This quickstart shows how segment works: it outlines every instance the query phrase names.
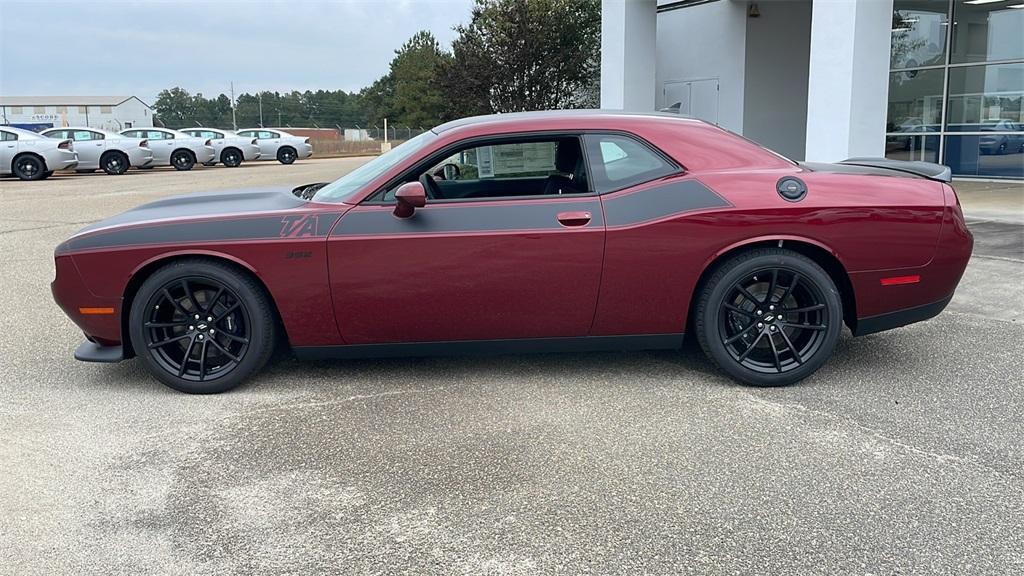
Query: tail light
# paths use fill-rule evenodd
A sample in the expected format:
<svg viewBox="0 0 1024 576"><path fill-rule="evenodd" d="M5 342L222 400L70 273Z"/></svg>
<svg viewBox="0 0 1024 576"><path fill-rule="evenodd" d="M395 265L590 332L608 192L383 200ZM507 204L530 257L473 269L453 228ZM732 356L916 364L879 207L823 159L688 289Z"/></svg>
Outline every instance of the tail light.
<svg viewBox="0 0 1024 576"><path fill-rule="evenodd" d="M310 143L310 139L309 138L305 138L304 140L304 144L308 144Z"/></svg>
<svg viewBox="0 0 1024 576"><path fill-rule="evenodd" d="M70 140L64 140L57 145L57 148L61 149L70 150L72 149L72 141Z"/></svg>
<svg viewBox="0 0 1024 576"><path fill-rule="evenodd" d="M143 139L145 140L141 140L138 145L141 148L148 148L148 140Z"/></svg>
<svg viewBox="0 0 1024 576"><path fill-rule="evenodd" d="M212 141L209 139L207 139L204 144L206 146L212 146Z"/></svg>
<svg viewBox="0 0 1024 576"><path fill-rule="evenodd" d="M252 145L257 145L257 139L253 138L251 142Z"/></svg>

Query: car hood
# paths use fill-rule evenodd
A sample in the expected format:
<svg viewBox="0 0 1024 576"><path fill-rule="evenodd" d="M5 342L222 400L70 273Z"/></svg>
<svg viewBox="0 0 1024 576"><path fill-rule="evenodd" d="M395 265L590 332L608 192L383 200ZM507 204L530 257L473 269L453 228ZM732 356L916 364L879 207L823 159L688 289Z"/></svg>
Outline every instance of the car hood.
<svg viewBox="0 0 1024 576"><path fill-rule="evenodd" d="M291 188L282 187L253 190L241 190L191 194L166 198L142 205L84 228L58 247L57 253L77 250L155 244L205 243L223 241L236 241L325 236L345 208L339 204L337 211L313 210L308 209L312 204L297 197Z"/></svg>

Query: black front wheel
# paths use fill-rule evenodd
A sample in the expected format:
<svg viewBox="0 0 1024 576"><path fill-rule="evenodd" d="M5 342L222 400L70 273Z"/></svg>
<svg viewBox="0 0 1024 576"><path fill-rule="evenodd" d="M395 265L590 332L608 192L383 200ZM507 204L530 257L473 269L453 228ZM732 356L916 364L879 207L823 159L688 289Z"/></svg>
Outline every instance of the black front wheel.
<svg viewBox="0 0 1024 576"><path fill-rule="evenodd" d="M160 269L146 279L132 303L129 321L131 341L135 351L150 373L167 386L183 392L201 394L222 392L236 387L265 364L272 353L275 339L275 323L270 302L263 290L252 278L223 264L204 260L182 260Z"/></svg>
<svg viewBox="0 0 1024 576"><path fill-rule="evenodd" d="M278 150L277 157L278 161L283 164L290 164L294 163L297 158L297 154L294 148L288 147L283 147Z"/></svg>
<svg viewBox="0 0 1024 576"><path fill-rule="evenodd" d="M186 150L178 150L173 153L170 159L171 165L176 169L180 171L187 171L192 169L196 162L196 160L192 153Z"/></svg>
<svg viewBox="0 0 1024 576"><path fill-rule="evenodd" d="M20 180L40 180L47 176L47 171L44 161L40 158L31 154L25 154L14 159L13 172Z"/></svg>
<svg viewBox="0 0 1024 576"><path fill-rule="evenodd" d="M719 266L705 284L699 298L694 322L699 342L707 355L730 376L746 384L757 386L781 386L794 383L810 375L823 365L831 355L840 335L843 320L841 299L832 278L816 263L802 254L784 249L762 248L737 255Z"/></svg>

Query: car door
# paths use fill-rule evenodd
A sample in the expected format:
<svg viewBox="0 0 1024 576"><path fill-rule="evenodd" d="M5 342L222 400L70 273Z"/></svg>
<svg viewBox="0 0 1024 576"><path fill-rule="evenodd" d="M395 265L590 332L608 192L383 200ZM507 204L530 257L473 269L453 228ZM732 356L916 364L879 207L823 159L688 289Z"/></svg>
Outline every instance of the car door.
<svg viewBox="0 0 1024 576"><path fill-rule="evenodd" d="M16 134L0 130L0 173L10 173L12 170L12 163L17 151L17 147L18 143Z"/></svg>
<svg viewBox="0 0 1024 576"><path fill-rule="evenodd" d="M158 164L170 164L170 156L174 149L175 142L172 134L157 130L149 130L145 133L154 156L154 162Z"/></svg>
<svg viewBox="0 0 1024 576"><path fill-rule="evenodd" d="M74 143L74 148L78 155L79 162L78 169L97 169L99 166L100 158L105 150L105 140L102 134L88 130L70 130L70 136Z"/></svg>
<svg viewBox="0 0 1024 576"><path fill-rule="evenodd" d="M281 137L279 133L265 130L261 130L256 133L257 141L261 151L261 157L276 158L277 152L281 144Z"/></svg>
<svg viewBox="0 0 1024 576"><path fill-rule="evenodd" d="M332 294L339 329L347 344L362 344L582 337L589 334L599 291L604 245L604 223L599 199L583 186L581 194L522 195L513 178L506 178L510 195L502 196L493 191L503 183L490 182L487 198L430 199L408 219L394 216L393 190L403 181L417 180L423 165L401 176L386 192L380 193L347 212L335 226L327 242ZM426 163L431 166L449 156L446 151L442 158L434 157Z"/></svg>

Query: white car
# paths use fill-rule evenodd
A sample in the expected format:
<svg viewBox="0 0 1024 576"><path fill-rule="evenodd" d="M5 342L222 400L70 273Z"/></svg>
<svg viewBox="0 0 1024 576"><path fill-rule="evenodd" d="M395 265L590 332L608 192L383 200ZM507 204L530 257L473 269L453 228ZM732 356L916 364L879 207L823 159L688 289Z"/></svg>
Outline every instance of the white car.
<svg viewBox="0 0 1024 576"><path fill-rule="evenodd" d="M128 137L115 132L86 127L70 127L66 128L55 128L42 131L42 135L51 138L72 140L79 159L77 170L90 172L97 169L103 169L107 174L114 175L124 174L130 167L143 167L151 165L154 160L153 152L149 148L146 140Z"/></svg>
<svg viewBox="0 0 1024 576"><path fill-rule="evenodd" d="M147 140L154 157L154 165L170 165L179 170L190 170L197 163L207 163L215 160L215 150L209 139L197 138L181 132L165 128L142 128L124 129L120 134L135 138L143 138Z"/></svg>
<svg viewBox="0 0 1024 576"><path fill-rule="evenodd" d="M180 131L191 136L210 140L215 149L215 160L206 164L212 166L219 161L228 167L238 167L243 161L250 161L259 159L261 155L261 150L255 137L242 137L230 131L201 127L187 128Z"/></svg>
<svg viewBox="0 0 1024 576"><path fill-rule="evenodd" d="M13 174L23 180L37 180L47 178L55 171L73 169L78 165L78 157L71 140L61 140L51 139L31 131L0 125L0 175Z"/></svg>
<svg viewBox="0 0 1024 576"><path fill-rule="evenodd" d="M299 159L303 159L312 156L313 150L308 138L296 136L279 129L254 128L237 131L237 135L245 137L256 138L261 150L261 160L268 160L275 159L284 164L290 164Z"/></svg>

